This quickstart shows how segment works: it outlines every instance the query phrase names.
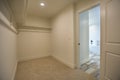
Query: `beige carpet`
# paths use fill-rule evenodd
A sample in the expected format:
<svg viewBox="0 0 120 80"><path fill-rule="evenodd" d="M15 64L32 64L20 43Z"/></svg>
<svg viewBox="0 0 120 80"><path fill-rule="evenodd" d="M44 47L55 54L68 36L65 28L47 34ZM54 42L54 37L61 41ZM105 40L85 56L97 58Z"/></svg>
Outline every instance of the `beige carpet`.
<svg viewBox="0 0 120 80"><path fill-rule="evenodd" d="M72 69L66 66L55 59L51 57L45 57L47 58L36 59L23 62L18 63L18 66L15 78L15 80L92 80L90 76L81 71L79 70L81 69Z"/></svg>

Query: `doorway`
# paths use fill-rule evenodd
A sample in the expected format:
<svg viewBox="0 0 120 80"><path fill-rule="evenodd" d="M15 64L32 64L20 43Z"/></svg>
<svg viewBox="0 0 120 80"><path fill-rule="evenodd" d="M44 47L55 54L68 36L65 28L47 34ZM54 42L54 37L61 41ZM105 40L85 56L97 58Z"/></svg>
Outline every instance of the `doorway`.
<svg viewBox="0 0 120 80"><path fill-rule="evenodd" d="M80 13L79 15L80 25L79 23L80 31L80 50L79 48L80 52L79 50L80 54L80 69L89 74L93 76L97 80L101 79L99 78L100 76L100 6L98 5L96 6L91 8L87 10Z"/></svg>

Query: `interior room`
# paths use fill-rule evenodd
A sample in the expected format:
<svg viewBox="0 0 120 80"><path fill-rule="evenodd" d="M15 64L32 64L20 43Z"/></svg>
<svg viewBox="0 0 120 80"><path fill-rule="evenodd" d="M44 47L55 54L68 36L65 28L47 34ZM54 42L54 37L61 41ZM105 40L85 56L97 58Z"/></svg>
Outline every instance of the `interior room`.
<svg viewBox="0 0 120 80"><path fill-rule="evenodd" d="M87 10L80 13L80 44L81 42L80 49L80 66L81 70L82 70L87 73L92 75L98 80L99 80L100 74L100 6L98 5L96 6L95 6Z"/></svg>
<svg viewBox="0 0 120 80"><path fill-rule="evenodd" d="M120 4L120 0L0 0L0 80L119 80L120 78L120 74L119 70L120 64L119 65L120 59L120 39L119 35L120 27L120 8L119 10ZM100 60L99 64L100 70L99 68L100 75L97 79L92 75L82 70L80 66L82 61L82 64L90 59L96 58ZM94 15L91 10L88 12L92 13L88 16L82 15L81 17L85 18L85 24L82 30L79 25L83 25L80 22L80 12L87 10L99 5L99 10L98 12L100 16ZM92 19L90 23L87 22L89 16L91 17L94 16L99 17L98 21L100 26L99 27L95 27L96 24L92 25L85 32L84 29L87 26L92 24ZM82 50L86 50L84 49L88 49L83 55L88 58L83 61L83 57L80 55ZM83 33L87 32L87 37L79 38L85 36L82 34L78 34L82 31ZM85 43L80 41L80 39L88 41ZM83 44L90 45L88 46L81 47ZM94 37L90 36L94 33ZM88 52L88 55L85 54Z"/></svg>

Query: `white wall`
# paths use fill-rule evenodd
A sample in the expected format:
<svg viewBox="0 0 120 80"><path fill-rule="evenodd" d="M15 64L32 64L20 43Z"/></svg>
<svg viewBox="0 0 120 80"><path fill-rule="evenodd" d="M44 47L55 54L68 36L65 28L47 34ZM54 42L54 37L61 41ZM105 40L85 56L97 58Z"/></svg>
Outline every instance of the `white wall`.
<svg viewBox="0 0 120 80"><path fill-rule="evenodd" d="M89 59L89 13L90 12L86 11L82 13L81 12L79 19L80 17L80 27L79 25L80 29L80 64L82 64L88 61Z"/></svg>
<svg viewBox="0 0 120 80"><path fill-rule="evenodd" d="M101 0L81 0L79 1L75 4L75 12L82 11L92 7L93 6Z"/></svg>
<svg viewBox="0 0 120 80"><path fill-rule="evenodd" d="M18 55L19 61L22 61L32 59L38 58L42 57L49 56L51 52L51 48L50 44L51 42L50 35L50 31L32 31L34 32L30 31L24 31L26 32L22 31L18 34L18 50L19 54Z"/></svg>
<svg viewBox="0 0 120 80"><path fill-rule="evenodd" d="M28 15L26 18L25 26L39 27L50 28L51 27L50 24L50 20L46 18L41 18L36 16L32 16Z"/></svg>
<svg viewBox="0 0 120 80"><path fill-rule="evenodd" d="M16 41L17 35L11 31L9 29L5 28L5 25L1 25L1 22L0 25L0 80L13 80L11 78L15 75L11 75L14 74L14 69L16 65L17 61L16 54L17 46L16 45Z"/></svg>
<svg viewBox="0 0 120 80"><path fill-rule="evenodd" d="M16 71L17 59L16 55L17 53L17 47L16 43L17 37L16 33L12 32L15 30L13 30L14 26L13 29L11 25L10 27L9 17L10 19L10 12L9 14L7 7L5 6L7 5L2 3L5 1L0 1L0 80L14 80L15 72Z"/></svg>
<svg viewBox="0 0 120 80"><path fill-rule="evenodd" d="M51 52L51 31L50 20L48 19L38 17L34 16L29 16L31 15L27 16L25 24L25 27L27 27L27 29L24 29L24 25L23 27L19 27L18 42L18 55L19 61L22 61L31 59L42 58L40 57L50 56Z"/></svg>
<svg viewBox="0 0 120 80"><path fill-rule="evenodd" d="M74 7L75 6L71 5L67 7L63 10L56 16L52 19L52 35L51 33L52 37L51 36L52 40L52 54L53 52L52 56L59 60L67 65L72 68L74 68L74 38L73 33L74 27L73 29L74 25L74 21L73 23L74 17Z"/></svg>

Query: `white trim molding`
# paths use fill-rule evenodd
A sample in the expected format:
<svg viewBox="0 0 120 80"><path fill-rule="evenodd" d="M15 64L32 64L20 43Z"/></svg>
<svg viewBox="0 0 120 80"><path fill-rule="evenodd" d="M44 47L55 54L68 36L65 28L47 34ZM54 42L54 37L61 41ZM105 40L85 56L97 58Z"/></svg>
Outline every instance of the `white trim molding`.
<svg viewBox="0 0 120 80"><path fill-rule="evenodd" d="M4 15L0 10L0 23L4 25L6 25L4 26L13 32L17 34L17 30L16 29L10 22Z"/></svg>
<svg viewBox="0 0 120 80"><path fill-rule="evenodd" d="M28 26L24 26L22 27L18 27L18 32L41 32L39 33L43 32L46 33L50 33L51 29L51 28L44 27L40 27Z"/></svg>
<svg viewBox="0 0 120 80"><path fill-rule="evenodd" d="M19 61L17 62L22 62L31 60L36 59L42 58L50 56L51 55L46 55L42 56L35 56L23 57L19 58Z"/></svg>
<svg viewBox="0 0 120 80"><path fill-rule="evenodd" d="M51 28L44 27L40 27L30 26L22 26L17 28L20 30L20 29L33 30L51 30Z"/></svg>
<svg viewBox="0 0 120 80"><path fill-rule="evenodd" d="M64 64L70 68L73 69L75 69L75 67L74 63L65 62L67 61L63 59L54 55L51 55L53 58Z"/></svg>

